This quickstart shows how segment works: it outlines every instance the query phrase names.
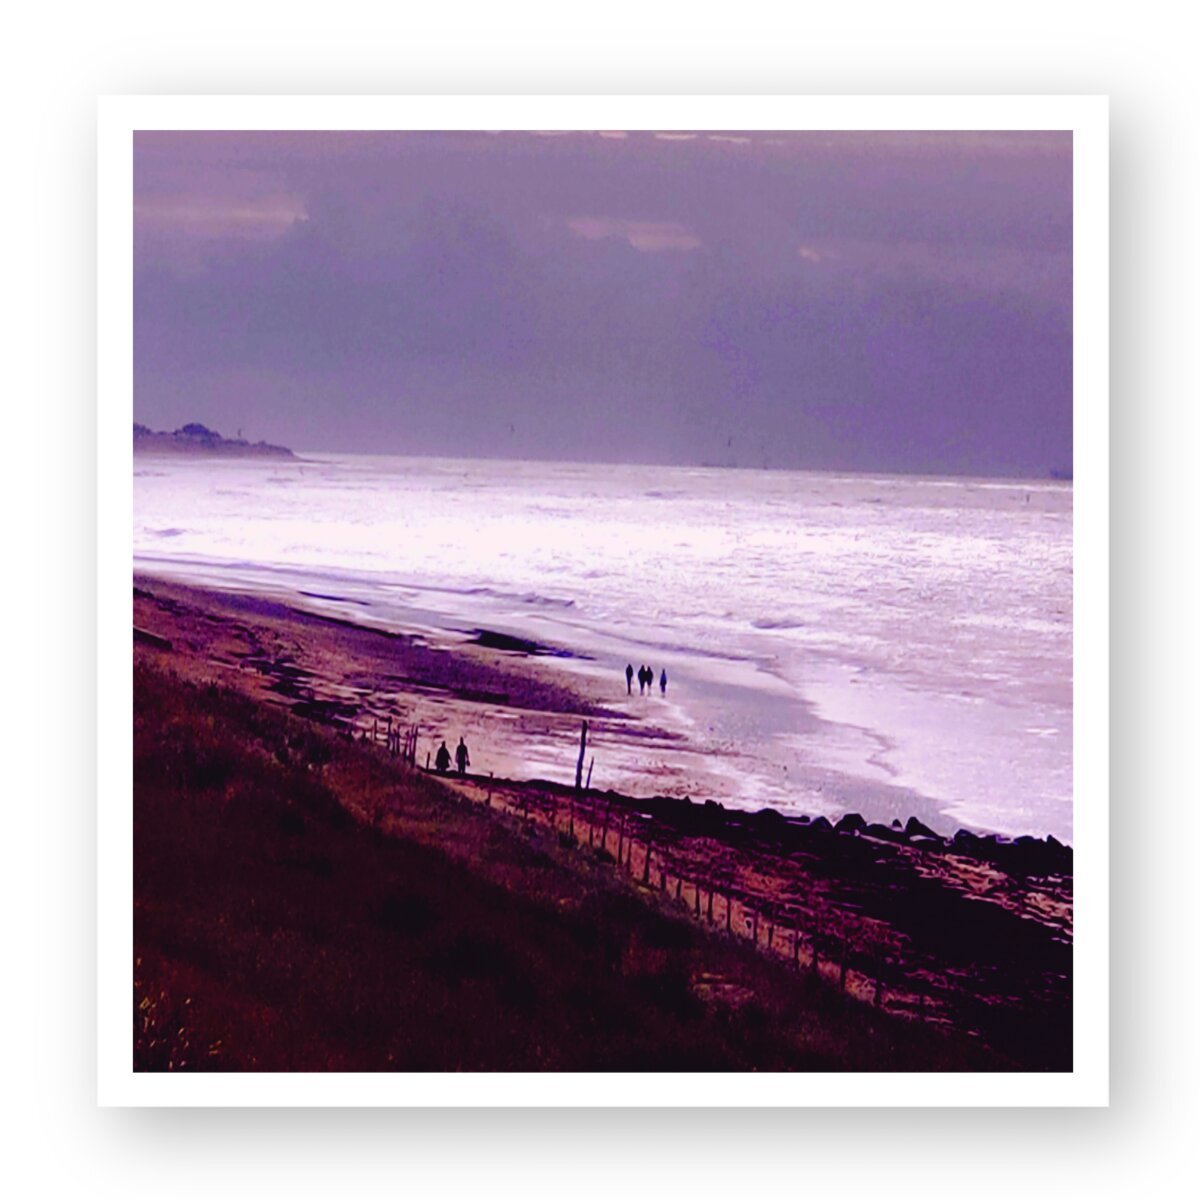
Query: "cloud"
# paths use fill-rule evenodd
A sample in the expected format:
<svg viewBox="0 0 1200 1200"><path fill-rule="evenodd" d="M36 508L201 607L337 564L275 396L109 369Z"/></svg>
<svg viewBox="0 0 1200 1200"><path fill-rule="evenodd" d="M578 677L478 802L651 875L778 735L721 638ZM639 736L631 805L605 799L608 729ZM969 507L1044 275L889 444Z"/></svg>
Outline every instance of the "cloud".
<svg viewBox="0 0 1200 1200"><path fill-rule="evenodd" d="M823 264L827 272L874 280L876 286L886 281L921 281L965 293L985 293L1014 297L1042 308L1063 310L1069 302L1072 274L1070 250L1030 250L994 245L957 245L931 242L829 238L800 244L795 253L806 262Z"/></svg>
<svg viewBox="0 0 1200 1200"><path fill-rule="evenodd" d="M293 196L276 194L242 199L217 196L185 195L153 197L137 201L133 210L139 231L150 234L167 230L178 235L201 238L270 238L280 236L298 222L308 219L303 199Z"/></svg>
<svg viewBox="0 0 1200 1200"><path fill-rule="evenodd" d="M573 233L588 240L611 238L623 239L635 249L647 253L693 250L701 245L701 239L680 223L671 221L642 221L597 217L571 217L566 223Z"/></svg>

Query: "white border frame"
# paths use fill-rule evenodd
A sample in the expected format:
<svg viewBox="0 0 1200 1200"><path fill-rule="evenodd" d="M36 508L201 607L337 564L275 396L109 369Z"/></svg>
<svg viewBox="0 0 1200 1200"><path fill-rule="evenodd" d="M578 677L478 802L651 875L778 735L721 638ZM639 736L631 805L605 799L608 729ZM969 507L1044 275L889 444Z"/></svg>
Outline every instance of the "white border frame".
<svg viewBox="0 0 1200 1200"><path fill-rule="evenodd" d="M1108 99L1100 96L153 96L100 98L98 127L98 811L97 816L98 1102L107 1106L650 1106L1100 1106L1108 1104L1109 1071L1108 468ZM287 130L621 129L786 130L1072 130L1074 137L1074 832L1075 838L1074 1071L1060 1074L294 1074L135 1074L132 1070L132 649L130 580L132 559L132 132L153 129Z"/></svg>

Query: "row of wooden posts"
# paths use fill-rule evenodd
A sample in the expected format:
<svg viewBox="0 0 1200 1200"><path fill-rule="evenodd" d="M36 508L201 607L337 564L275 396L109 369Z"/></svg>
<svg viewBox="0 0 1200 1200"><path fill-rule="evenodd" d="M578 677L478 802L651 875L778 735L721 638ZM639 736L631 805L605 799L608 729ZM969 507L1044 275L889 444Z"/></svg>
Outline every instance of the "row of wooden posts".
<svg viewBox="0 0 1200 1200"><path fill-rule="evenodd" d="M791 937L785 936L785 947L790 942L789 959L798 971L805 966L815 975L820 976L822 958L819 934L805 934L799 922L781 920L773 915L763 915L732 888L726 889L682 872L650 840L641 839L641 855L635 853L640 840L627 831L627 814L621 812L616 826L617 846L613 861L646 889L655 890L687 908L695 919L710 926L722 926L727 934L741 936L743 931L734 921L735 907L742 908L742 925L756 949L764 945L760 937L760 922L766 925L765 947L768 953L774 953L780 931L790 931ZM848 940L843 936L836 942L836 952L824 957L837 965L839 987L845 992L850 954ZM605 809L597 844L595 826L588 820L588 849L599 848L607 853L610 840L611 803ZM883 1006L885 990L883 960L877 960L872 971L858 971L873 982L872 999L875 1006ZM574 806L572 802L567 835L574 840ZM801 962L801 945L808 943L807 964ZM692 892L690 902L684 895L685 890ZM635 857L640 858L640 868L635 867ZM926 1013L922 995L922 1017ZM657 852L657 870L653 866Z"/></svg>
<svg viewBox="0 0 1200 1200"><path fill-rule="evenodd" d="M404 764L415 767L419 732L419 726L415 724L403 728L398 721L393 725L393 718L389 714L383 723L377 716L373 718L369 740L374 744L382 743L390 755L400 758ZM368 738L365 728L361 737Z"/></svg>
<svg viewBox="0 0 1200 1200"><path fill-rule="evenodd" d="M656 891L686 906L695 919L712 926L722 926L730 936L742 936L744 930L757 949L763 946L759 930L765 923L767 952L774 953L781 931L789 931L790 951L786 955L798 972L806 969L821 978L822 962L833 964L839 988L845 993L852 955L848 938L844 935L824 940L818 933L805 933L800 921L783 919L773 914L762 914L732 887L724 888L683 873L645 837L639 839L628 830L628 814L620 812L614 826L611 801L606 806L598 829L591 815L583 819L588 828L587 847L608 853L614 831L618 842L612 861L645 889ZM884 976L890 960L880 955L867 965L852 968L871 985L871 1004L884 1008L887 985ZM558 825L558 805L554 804L547 823L565 834L572 844L581 844L575 833L578 819L575 794L568 799L567 830ZM917 993L918 1014L923 1021L932 1017L925 990L916 987L910 979L907 986ZM523 821L543 822L535 815L531 816L529 791L522 791L518 813ZM735 908L742 908L742 922L734 922ZM486 804L493 805L493 787L489 785ZM806 961L801 960L801 946L808 942ZM693 893L689 902L684 895L685 888ZM635 853L640 841L642 854ZM828 948L822 953L822 940Z"/></svg>
<svg viewBox="0 0 1200 1200"><path fill-rule="evenodd" d="M588 724L585 719L581 725L580 747L576 766L575 791L568 803L568 837L574 844L576 799L590 784L592 770L589 766L586 786L581 783L587 743ZM724 904L725 932L732 935L733 893L716 890L710 882L703 919L710 925L714 924L714 896L720 896ZM620 813L616 862L618 868L624 863L631 875L635 839L631 836L626 850L626 813ZM674 900L680 902L684 882L689 883L693 891L694 915L699 921L702 917L702 883L698 880L690 880L676 871ZM652 843L646 839L643 846L641 885L647 888L651 886ZM845 992L849 954L848 941L844 935L840 940L839 971L839 988ZM809 936L809 966L814 975L820 974L820 949L816 933ZM758 948L759 912L752 909L746 917L747 904L742 900L744 919L749 927L752 943ZM884 986L882 964L878 963L874 973L873 1004L879 1008L883 1003ZM801 929L798 923L793 923L791 960L798 970L800 966ZM606 805L600 836L600 846L606 853L612 804ZM659 890L664 894L668 891L669 864L664 858L659 865ZM771 918L767 928L767 951L773 954L776 922ZM588 820L588 849L594 849L594 823ZM921 1018L926 1019L925 991L920 990ZM526 799L524 816L528 817L528 803ZM491 790L489 786L488 804L491 805Z"/></svg>
<svg viewBox="0 0 1200 1200"><path fill-rule="evenodd" d="M766 951L774 953L778 929L790 929L790 961L799 972L806 966L818 978L821 974L821 939L818 932L804 933L800 922L793 918L781 920L774 914L761 914L732 888L725 890L672 869L668 856L659 852L657 890L652 880L653 843L643 837L640 876L636 881L645 888L667 895L673 877L675 902L682 903L685 884L694 894L688 906L693 916L711 926L723 924L726 934L743 936L733 921L734 905L742 907L744 927L756 949L760 947L759 924L765 921L767 933ZM403 727L389 716L383 722L374 717L369 740L384 745L388 753L415 768L419 728L416 724ZM585 783L583 771L586 754L588 725L583 721L576 767L575 788L568 801L567 838L576 845L577 800L590 786L594 756L588 767ZM634 877L633 858L638 839L627 833L628 814L620 812L617 827L617 848L614 863ZM825 961L835 965L839 989L846 991L850 947L844 933L834 941L835 952L825 954ZM872 1004L883 1008L885 992L884 970L887 960L881 956L872 961L870 970L855 969L872 984ZM608 852L612 805L611 800L605 807L597 848L595 821L588 817L588 849ZM921 1021L930 1017L925 988L916 988ZM523 790L519 814L526 823L530 820L529 790ZM801 963L800 948L805 939L808 943L807 965ZM557 803L548 823L557 829ZM486 803L492 805L493 788L489 780ZM719 899L723 922L714 911L714 901Z"/></svg>

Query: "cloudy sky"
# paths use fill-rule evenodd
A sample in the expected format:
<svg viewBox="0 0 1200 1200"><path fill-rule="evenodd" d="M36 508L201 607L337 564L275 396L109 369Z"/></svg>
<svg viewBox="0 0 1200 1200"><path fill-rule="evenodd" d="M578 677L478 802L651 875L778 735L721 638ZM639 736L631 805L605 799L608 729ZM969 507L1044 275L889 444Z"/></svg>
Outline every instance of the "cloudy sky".
<svg viewBox="0 0 1200 1200"><path fill-rule="evenodd" d="M993 474L1039 475L1071 464L1071 139L1060 133L139 133L135 139L135 418L158 429L191 421L311 450Z"/></svg>

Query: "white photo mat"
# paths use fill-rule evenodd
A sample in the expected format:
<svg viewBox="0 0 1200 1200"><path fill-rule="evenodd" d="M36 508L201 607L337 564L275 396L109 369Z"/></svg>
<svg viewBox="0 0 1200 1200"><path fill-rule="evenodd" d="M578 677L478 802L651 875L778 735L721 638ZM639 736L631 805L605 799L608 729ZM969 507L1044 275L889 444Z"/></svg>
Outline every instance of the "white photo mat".
<svg viewBox="0 0 1200 1200"><path fill-rule="evenodd" d="M1094 96L154 96L101 98L98 125L98 837L98 1086L101 1105L194 1106L847 1106L1094 1106L1107 1104L1109 1075L1108 486L1108 101ZM591 130L1069 130L1073 133L1074 515L1074 1071L1060 1074L456 1074L174 1074L133 1072L131 1005L133 964L131 587L133 364L133 132L153 130Z"/></svg>

